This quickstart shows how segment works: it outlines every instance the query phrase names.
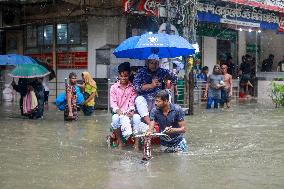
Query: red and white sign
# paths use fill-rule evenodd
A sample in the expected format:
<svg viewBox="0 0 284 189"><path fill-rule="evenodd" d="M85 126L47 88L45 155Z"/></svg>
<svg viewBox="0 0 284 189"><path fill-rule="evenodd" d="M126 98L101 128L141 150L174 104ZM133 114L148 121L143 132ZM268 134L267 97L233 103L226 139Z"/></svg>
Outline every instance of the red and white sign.
<svg viewBox="0 0 284 189"><path fill-rule="evenodd" d="M279 18L279 27L278 32L284 33L284 15L280 15Z"/></svg>
<svg viewBox="0 0 284 189"><path fill-rule="evenodd" d="M282 2L278 0L222 0L224 1L228 1L234 3L250 6L256 7L268 10L280 12L284 12L284 2Z"/></svg>
<svg viewBox="0 0 284 189"><path fill-rule="evenodd" d="M88 62L88 53L86 52L72 52L68 53L57 53L57 67L60 68L87 68ZM29 56L36 58L45 63L46 63L52 67L53 65L53 58L52 53L45 53L41 54L26 54Z"/></svg>
<svg viewBox="0 0 284 189"><path fill-rule="evenodd" d="M52 67L53 63L53 58L52 53L45 53L41 54L26 54L26 55L37 59L42 62L47 64Z"/></svg>
<svg viewBox="0 0 284 189"><path fill-rule="evenodd" d="M150 16L158 16L158 8L160 4L160 0L122 0L122 2L123 12L127 12L128 13L145 15Z"/></svg>

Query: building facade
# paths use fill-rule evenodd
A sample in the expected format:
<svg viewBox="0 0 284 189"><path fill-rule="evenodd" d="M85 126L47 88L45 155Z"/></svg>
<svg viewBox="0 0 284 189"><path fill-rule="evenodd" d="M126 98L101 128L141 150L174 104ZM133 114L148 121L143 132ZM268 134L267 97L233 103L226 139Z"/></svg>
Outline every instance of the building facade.
<svg viewBox="0 0 284 189"><path fill-rule="evenodd" d="M51 0L39 1L12 1L1 1L0 24L0 40L1 44L0 53L5 54L13 53L29 55L47 63L53 67L57 74L57 79L51 82L51 88L55 91L63 90L64 79L71 71L79 73L87 69L94 78L109 78L115 74L114 70L118 63L125 59L116 59L112 53L113 49L125 39L134 35L138 35L148 32L158 32L162 24L168 21L174 26L175 32L184 35L184 25L191 22L188 16L192 10L188 4L181 4L180 1L150 0L132 1L128 0L118 1L114 0L98 1L63 0L57 1ZM208 1L199 0L195 7L197 20L195 41L199 43L201 51L201 61L203 66L208 66L211 72L214 65L223 61L228 55L232 56L235 64L240 65L242 55L249 54L256 58L256 72L265 82L274 77L275 73L261 73L259 68L263 60L272 52L275 56L273 71L277 71L277 64L282 58L284 54L283 47L284 38L283 31L283 5L269 1L265 2L256 0L250 1L232 1L228 0ZM10 71L1 71L2 79L8 84L11 79L4 74ZM135 61L131 64L143 65L143 62ZM282 77L282 73L277 74Z"/></svg>

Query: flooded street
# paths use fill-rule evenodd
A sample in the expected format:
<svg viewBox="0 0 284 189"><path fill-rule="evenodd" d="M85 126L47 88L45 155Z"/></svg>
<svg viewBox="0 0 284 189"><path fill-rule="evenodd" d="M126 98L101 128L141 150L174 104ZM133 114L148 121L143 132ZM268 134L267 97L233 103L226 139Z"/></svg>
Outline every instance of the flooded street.
<svg viewBox="0 0 284 189"><path fill-rule="evenodd" d="M155 149L153 153L154 158L147 164L141 164L142 152L134 152L130 147L123 150L113 149L108 149L105 138L109 131L111 116L102 110L92 117L83 117L80 113L79 122L67 123L63 122L63 112L56 111L55 107L51 107L43 120L34 120L22 119L17 108L2 104L0 110L1 119L0 124L0 189L29 189L34 188L39 189L43 188L54 189L104 188L109 189L119 188L128 189L138 188L167 189L179 188L218 189L268 189L282 189L284 185L284 109L276 109L272 107L252 103L235 105L232 110L203 111L197 111L194 116L186 116L187 130L186 136L189 146L189 152L185 154L162 154Z"/></svg>

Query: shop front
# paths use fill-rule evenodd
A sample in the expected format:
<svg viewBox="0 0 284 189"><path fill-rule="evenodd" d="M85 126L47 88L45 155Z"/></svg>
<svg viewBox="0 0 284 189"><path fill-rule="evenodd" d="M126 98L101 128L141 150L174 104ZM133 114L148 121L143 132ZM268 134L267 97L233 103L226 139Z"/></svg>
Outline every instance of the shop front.
<svg viewBox="0 0 284 189"><path fill-rule="evenodd" d="M216 48L214 55L209 58L212 62L205 61L203 65L208 65L212 68L212 64L222 62L222 54L230 54L233 58L234 62L237 64L241 64L241 56L247 53L246 50L246 46L259 45L258 41L255 37L262 31L267 30L277 30L279 22L279 17L272 13L271 12L263 13L262 12L248 7L238 6L227 6L215 4L199 3L197 8L198 12L198 19L201 26L201 32L197 32L201 35L199 36L204 36L203 43L202 42L204 49L209 43L211 47L210 54L212 54L212 48ZM204 50L205 55L207 50L207 49ZM257 51L253 52L257 54Z"/></svg>
<svg viewBox="0 0 284 189"><path fill-rule="evenodd" d="M217 63L222 63L227 56L232 56L234 64L239 67L242 61L242 56L248 54L251 58L252 73L255 73L254 77L258 77L258 85L256 82L253 90L258 89L254 92L263 97L263 90L268 90L267 85L261 85L263 79L269 80L274 77L272 73L261 73L261 68L263 60L267 59L270 53L275 55L272 71L277 71L277 62L281 60L283 56L283 43L284 38L281 34L281 25L283 25L283 20L278 12L274 12L258 8L254 8L244 5L227 3L225 7L222 3L216 3L212 4L206 3L198 3L198 14L199 26L201 26L205 32L197 32L201 35L202 53L202 58L203 64L211 68ZM212 27L212 23L214 23L214 27L221 29L214 34L214 32L207 33L205 28ZM231 39L224 39L223 35L229 32L232 37ZM265 94L266 98L268 97L267 91ZM207 30L212 31L212 28Z"/></svg>

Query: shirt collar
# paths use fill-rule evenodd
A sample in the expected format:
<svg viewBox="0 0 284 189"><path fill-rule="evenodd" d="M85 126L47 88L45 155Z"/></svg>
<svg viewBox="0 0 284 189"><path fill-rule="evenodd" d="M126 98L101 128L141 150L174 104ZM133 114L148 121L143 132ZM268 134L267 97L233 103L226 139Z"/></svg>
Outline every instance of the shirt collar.
<svg viewBox="0 0 284 189"><path fill-rule="evenodd" d="M171 102L169 106L171 106L169 108L169 112L176 110L175 109L175 107ZM161 114L163 114L163 113L162 109L158 109Z"/></svg>
<svg viewBox="0 0 284 189"><path fill-rule="evenodd" d="M119 82L118 80L117 84L120 89L121 87L120 80ZM131 84L130 80L126 86L127 89Z"/></svg>

